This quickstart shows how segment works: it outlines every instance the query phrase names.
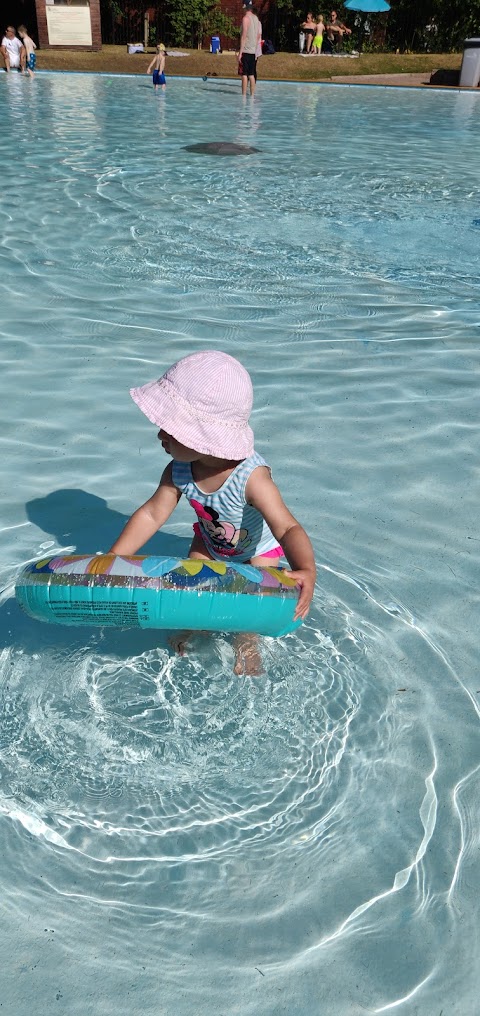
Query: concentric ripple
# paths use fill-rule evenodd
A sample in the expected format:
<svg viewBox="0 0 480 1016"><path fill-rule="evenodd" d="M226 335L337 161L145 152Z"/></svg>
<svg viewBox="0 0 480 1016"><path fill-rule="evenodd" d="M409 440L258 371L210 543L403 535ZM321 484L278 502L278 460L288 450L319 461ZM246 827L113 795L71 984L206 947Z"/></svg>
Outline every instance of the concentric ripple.
<svg viewBox="0 0 480 1016"><path fill-rule="evenodd" d="M129 832L122 849L126 856L154 856L179 863L178 837L186 837L189 857L203 858L244 850L251 840L259 850L273 838L277 845L298 835L307 839L331 806L331 798L339 793L340 766L350 725L359 707L353 680L356 659L363 654L351 639L341 648L312 628L303 644L292 638L277 644L270 640L264 648L266 667L271 677L254 680L233 676L233 649L226 639L207 637L184 658L174 658L167 648L156 648L122 660L98 651L79 650L68 657L51 649L48 655L6 653L3 674L12 673L3 702L3 744L10 761L4 768L2 784L7 795L33 810L70 844L69 824L75 840L75 814L79 800L90 802L83 819L91 841L89 852L101 860L111 852L112 833L122 838L127 823ZM150 808L147 849L139 847L145 834L144 807ZM302 684L294 679L296 667L302 667ZM109 817L112 797L114 817Z"/></svg>
<svg viewBox="0 0 480 1016"><path fill-rule="evenodd" d="M440 687L456 680L446 659L406 609L395 601L380 602L375 582L360 582L325 567L311 620L297 637L264 641L264 674L256 679L235 677L232 672L233 651L229 640L218 635L201 638L182 659L160 644L128 656L115 652L115 635L96 632L66 648L52 633L40 651L5 649L2 661L2 754L0 811L8 822L4 862L13 869L20 836L22 893L32 899L38 877L48 880L48 894L106 908L114 921L106 940L110 947L123 932L121 914L135 912L138 935L144 927L163 932L166 983L174 990L176 964L188 914L188 937L209 954L223 926L242 941L243 964L260 959L261 972L273 974L280 960L309 972L328 949L354 936L358 953L365 933L388 940L399 920L397 897L416 910L415 933L422 936L433 903L449 890L454 896L465 847L451 828L452 855L439 859L426 853L437 831L437 810L447 808L448 794L438 748L449 709L428 704L433 691L420 675L432 667ZM401 816L402 836L397 838L389 809ZM321 905L312 926L311 910L321 886ZM78 925L72 919L62 931L68 942ZM403 986L408 968L400 968L394 982ZM211 931L208 949L201 928L206 920ZM249 945L239 930L248 921ZM448 931L437 919L436 938ZM301 925L295 916L299 905L303 913ZM313 877L316 887L313 897L308 887Z"/></svg>

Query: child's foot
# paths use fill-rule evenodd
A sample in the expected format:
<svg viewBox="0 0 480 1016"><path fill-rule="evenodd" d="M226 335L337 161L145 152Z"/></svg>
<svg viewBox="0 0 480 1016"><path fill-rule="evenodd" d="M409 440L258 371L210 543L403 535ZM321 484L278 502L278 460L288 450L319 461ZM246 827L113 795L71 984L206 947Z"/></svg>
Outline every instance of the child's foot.
<svg viewBox="0 0 480 1016"><path fill-rule="evenodd" d="M208 631L188 630L184 630L182 631L175 631L169 636L168 641L173 650L180 656L184 656L188 651L193 636L206 636L210 633Z"/></svg>
<svg viewBox="0 0 480 1016"><path fill-rule="evenodd" d="M178 631L169 636L168 641L174 651L181 656L185 655L189 645L193 631Z"/></svg>
<svg viewBox="0 0 480 1016"><path fill-rule="evenodd" d="M241 633L235 637L234 646L235 658L234 673L238 675L253 676L259 676L264 672L261 655L260 655L258 638L255 634ZM197 631L186 630L173 632L169 637L168 641L173 650L180 656L186 655L191 644L192 636L205 636L210 633L206 631Z"/></svg>
<svg viewBox="0 0 480 1016"><path fill-rule="evenodd" d="M235 654L235 658L234 673L238 675L253 676L260 676L263 672L263 667L259 647L258 638L253 634L247 634L243 633L236 636L234 644Z"/></svg>

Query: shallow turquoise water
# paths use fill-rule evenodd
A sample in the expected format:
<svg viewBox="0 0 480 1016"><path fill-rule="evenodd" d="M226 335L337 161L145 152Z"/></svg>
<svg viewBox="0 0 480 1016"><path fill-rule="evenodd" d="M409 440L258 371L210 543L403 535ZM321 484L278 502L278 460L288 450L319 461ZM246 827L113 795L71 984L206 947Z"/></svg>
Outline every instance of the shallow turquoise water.
<svg viewBox="0 0 480 1016"><path fill-rule="evenodd" d="M30 82L13 75L0 77L3 135L16 138L14 151L2 157L0 277L3 357L0 442L2 446L0 820L3 913L3 1006L10 1013L109 1014L351 1016L395 1010L407 1016L475 1016L478 1011L479 746L478 731L478 439L480 172L478 165L479 97L469 94L260 84L255 104L241 101L237 82L169 81L167 95L154 95L147 79L44 74ZM268 457L286 500L312 535L320 571L311 617L298 635L264 642L265 676L256 680L234 678L229 638L201 639L187 658L172 657L163 634L42 626L21 615L13 598L13 580L23 561L59 549L98 550L108 546L133 508L154 489L164 462L155 433L128 398L128 388L153 377L179 356L209 345L241 358L254 377L257 448ZM187 153L183 146L209 140L239 141L261 149L247 158L214 158ZM151 549L185 552L193 519L182 507Z"/></svg>

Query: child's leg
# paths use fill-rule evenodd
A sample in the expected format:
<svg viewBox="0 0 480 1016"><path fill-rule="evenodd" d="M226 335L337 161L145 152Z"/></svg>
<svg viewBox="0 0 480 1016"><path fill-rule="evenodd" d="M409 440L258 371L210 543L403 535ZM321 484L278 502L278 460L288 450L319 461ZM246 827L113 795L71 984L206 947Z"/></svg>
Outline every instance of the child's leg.
<svg viewBox="0 0 480 1016"><path fill-rule="evenodd" d="M254 633L236 633L234 641L235 660L234 669L235 674L244 674L248 676L260 676L263 671L261 656L259 650L258 636ZM188 557L191 559L208 561L213 560L200 536L195 534L190 548ZM188 647L188 643L192 635L200 633L187 630L174 633L169 640L171 645L179 655L183 655ZM271 557L256 556L252 558L249 563L256 567L270 567L278 560Z"/></svg>
<svg viewBox="0 0 480 1016"><path fill-rule="evenodd" d="M187 649L191 637L195 632L191 630L179 630L170 636L169 641L176 652L180 655L184 655ZM214 559L209 554L201 537L195 533L188 555L189 559L210 561Z"/></svg>
<svg viewBox="0 0 480 1016"><path fill-rule="evenodd" d="M234 669L234 673L238 675L255 676L259 676L263 673L263 669L261 657L259 650L258 636L253 633L238 633L235 637L234 642L235 660Z"/></svg>
<svg viewBox="0 0 480 1016"><path fill-rule="evenodd" d="M259 649L259 639L257 635L253 633L238 633L235 638L234 644L235 652L235 661L234 672L237 674L244 674L250 676L258 676L263 673L263 669L261 657ZM252 558L249 563L255 567L271 567L275 565L280 558L265 557L260 555Z"/></svg>

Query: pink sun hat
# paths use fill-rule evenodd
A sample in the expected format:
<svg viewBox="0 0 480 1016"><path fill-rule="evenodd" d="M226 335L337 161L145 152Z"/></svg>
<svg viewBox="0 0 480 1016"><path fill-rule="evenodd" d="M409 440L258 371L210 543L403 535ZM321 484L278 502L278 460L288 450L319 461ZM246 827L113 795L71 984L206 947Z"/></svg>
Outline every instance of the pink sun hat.
<svg viewBox="0 0 480 1016"><path fill-rule="evenodd" d="M246 370L236 359L221 351L207 350L189 355L176 362L159 379L130 390L131 397L148 419L185 446L202 454L233 460L241 460L253 454L254 436L248 422L253 402L253 391L250 376Z"/></svg>

